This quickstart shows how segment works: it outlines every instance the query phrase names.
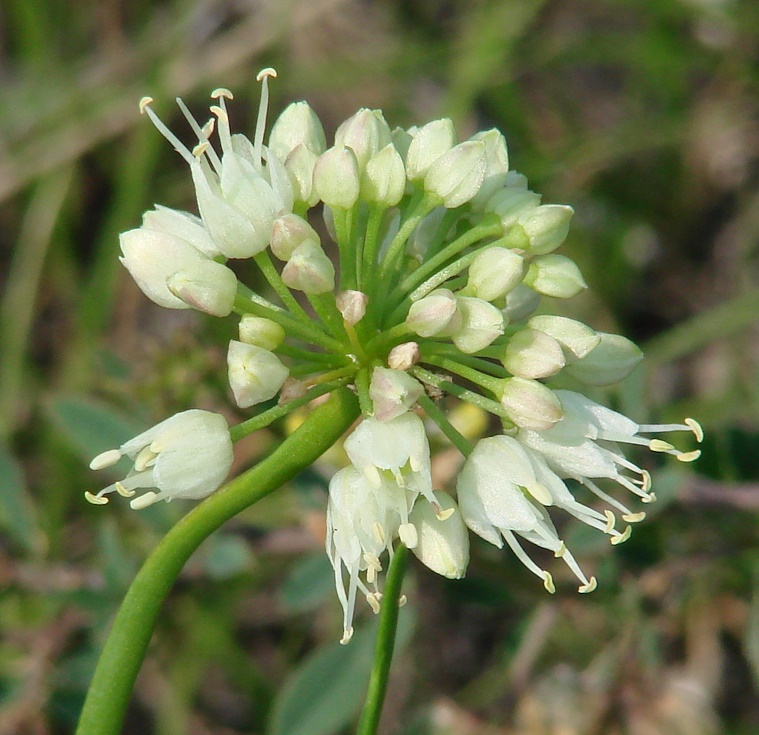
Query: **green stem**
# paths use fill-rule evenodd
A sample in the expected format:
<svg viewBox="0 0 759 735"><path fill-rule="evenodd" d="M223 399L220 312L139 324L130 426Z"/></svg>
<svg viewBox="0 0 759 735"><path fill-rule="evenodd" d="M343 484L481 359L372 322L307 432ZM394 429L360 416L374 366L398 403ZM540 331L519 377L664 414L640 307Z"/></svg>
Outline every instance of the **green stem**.
<svg viewBox="0 0 759 735"><path fill-rule="evenodd" d="M427 414L438 426L444 434L461 453L464 457L468 457L474 449L473 444L456 429L447 418L442 410L427 395L422 395L418 400L419 405L424 409Z"/></svg>
<svg viewBox="0 0 759 735"><path fill-rule="evenodd" d="M362 258L362 264L358 276L359 290L362 290L371 297L375 294L377 255L379 240L379 231L386 209L383 205L373 203L370 207L366 228Z"/></svg>
<svg viewBox="0 0 759 735"><path fill-rule="evenodd" d="M434 195L425 193L408 218L401 226L398 232L389 246L383 261L380 273L380 282L389 282L390 277L395 270L406 243L411 234L424 217L428 215L440 202Z"/></svg>
<svg viewBox="0 0 759 735"><path fill-rule="evenodd" d="M283 303L295 318L308 323L312 323L311 317L306 313L282 279L271 260L267 250L265 250L254 256L254 260L262 272L268 282L277 294Z"/></svg>
<svg viewBox="0 0 759 735"><path fill-rule="evenodd" d="M453 373L481 387L496 394L504 381L485 374L479 370L464 365L452 357L437 355L423 351L422 358L423 362L433 365L442 369Z"/></svg>
<svg viewBox="0 0 759 735"><path fill-rule="evenodd" d="M399 545L396 550L385 580L373 665L366 698L356 735L376 735L385 698L394 648L403 578L406 566L408 551L405 546Z"/></svg>
<svg viewBox="0 0 759 735"><path fill-rule="evenodd" d="M160 608L189 557L207 537L229 519L281 486L307 467L336 442L358 414L357 398L346 388L337 389L328 401L315 409L305 422L268 457L196 506L170 530L148 558L134 580L115 619L97 666L81 715L76 735L119 735L134 683L149 644Z"/></svg>

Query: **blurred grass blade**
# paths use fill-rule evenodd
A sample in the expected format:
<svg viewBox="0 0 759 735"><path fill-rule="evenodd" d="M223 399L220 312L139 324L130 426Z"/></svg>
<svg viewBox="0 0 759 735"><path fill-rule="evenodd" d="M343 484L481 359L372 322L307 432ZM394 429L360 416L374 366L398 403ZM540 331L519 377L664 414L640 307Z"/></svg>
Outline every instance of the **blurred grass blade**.
<svg viewBox="0 0 759 735"><path fill-rule="evenodd" d="M347 646L342 646L336 641L323 647L304 660L284 688L280 690L275 705L269 735L331 735L341 730L357 716L363 702L371 670L377 626L371 625L358 632ZM405 607L400 612L395 652L403 649L409 642L413 628L413 614Z"/></svg>
<svg viewBox="0 0 759 735"><path fill-rule="evenodd" d="M23 479L21 468L4 441L0 440L0 527L16 542L27 551L34 552L43 552L45 544L45 538L38 524L33 504Z"/></svg>
<svg viewBox="0 0 759 735"><path fill-rule="evenodd" d="M322 552L304 558L295 563L280 589L280 603L290 613L301 613L316 609L334 590L334 574L327 556Z"/></svg>

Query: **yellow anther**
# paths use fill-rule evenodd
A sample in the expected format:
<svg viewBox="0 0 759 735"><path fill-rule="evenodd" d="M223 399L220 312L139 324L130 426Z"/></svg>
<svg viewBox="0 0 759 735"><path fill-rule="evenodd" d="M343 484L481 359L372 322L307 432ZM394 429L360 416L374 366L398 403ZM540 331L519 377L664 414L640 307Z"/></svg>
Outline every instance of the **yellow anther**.
<svg viewBox="0 0 759 735"><path fill-rule="evenodd" d="M604 530L605 533L609 534L613 532L616 521L616 518L613 512L607 509L603 512L607 520Z"/></svg>
<svg viewBox="0 0 759 735"><path fill-rule="evenodd" d="M538 502L545 506L553 505L553 499L549 490L542 483L536 482L526 487L526 488L530 495Z"/></svg>
<svg viewBox="0 0 759 735"><path fill-rule="evenodd" d="M398 606L401 607L405 606L407 604L408 600L407 596L404 594L399 597L398 604Z"/></svg>
<svg viewBox="0 0 759 735"><path fill-rule="evenodd" d="M379 614L381 607L379 601L375 593L370 593L366 595L366 599L374 614Z"/></svg>
<svg viewBox="0 0 759 735"><path fill-rule="evenodd" d="M130 507L134 510L141 510L155 503L159 498L157 493L150 491L137 497L130 501Z"/></svg>
<svg viewBox="0 0 759 735"><path fill-rule="evenodd" d="M439 505L435 504L433 507L435 513L438 520L443 521L447 520L449 518L454 514L455 510L454 508L450 508L444 511Z"/></svg>
<svg viewBox="0 0 759 735"><path fill-rule="evenodd" d="M622 533L612 537L610 541L612 545L618 545L626 541L630 538L632 531L632 527L628 525Z"/></svg>
<svg viewBox="0 0 759 735"><path fill-rule="evenodd" d="M681 462L687 463L697 460L701 455L701 450L695 450L690 452L681 453L676 456L676 459Z"/></svg>
<svg viewBox="0 0 759 735"><path fill-rule="evenodd" d="M381 544L385 545L385 534L383 528L379 522L375 522L372 526L372 530L377 541Z"/></svg>
<svg viewBox="0 0 759 735"><path fill-rule="evenodd" d="M224 98L232 100L234 99L233 93L229 89L225 88L217 88L211 92L210 96L214 99Z"/></svg>
<svg viewBox="0 0 759 735"><path fill-rule="evenodd" d="M702 427L699 422L694 419L690 418L686 418L684 421L685 425L689 427L693 433L698 443L702 442L704 438L704 432Z"/></svg>
<svg viewBox="0 0 759 735"><path fill-rule="evenodd" d="M277 73L275 69L270 67L268 67L261 70L257 75L256 79L259 83L261 81L266 77L277 78Z"/></svg>
<svg viewBox="0 0 759 735"><path fill-rule="evenodd" d="M214 105L209 108L212 114L216 115L219 120L223 122L228 123L229 120L228 115L225 110L220 107Z"/></svg>
<svg viewBox="0 0 759 735"><path fill-rule="evenodd" d="M199 143L192 149L192 155L198 158L202 157L202 156L209 147L209 143L206 141Z"/></svg>
<svg viewBox="0 0 759 735"><path fill-rule="evenodd" d="M153 97L145 96L140 99L139 104L139 108L140 114L145 114L145 111L148 106L154 102Z"/></svg>
<svg viewBox="0 0 759 735"><path fill-rule="evenodd" d="M201 131L205 138L210 138L214 131L215 130L216 118L211 118L202 126Z"/></svg>
<svg viewBox="0 0 759 735"><path fill-rule="evenodd" d="M344 630L343 636L340 640L340 645L347 645L350 641L353 636L354 631L353 626L349 628Z"/></svg>
<svg viewBox="0 0 759 735"><path fill-rule="evenodd" d="M103 505L108 504L109 500L107 497L95 495L88 491L85 491L84 494L86 500L90 503L96 505Z"/></svg>
<svg viewBox="0 0 759 735"><path fill-rule="evenodd" d="M562 539L559 547L554 553L554 558L562 558L565 554L567 550L565 543Z"/></svg>
<svg viewBox="0 0 759 735"><path fill-rule="evenodd" d="M654 452L668 452L674 449L674 446L668 442L662 440L656 439L652 439L649 443L649 449Z"/></svg>
<svg viewBox="0 0 759 735"><path fill-rule="evenodd" d="M114 486L118 494L123 497L128 498L132 497L136 494L134 490L129 490L120 482L115 482Z"/></svg>
<svg viewBox="0 0 759 735"><path fill-rule="evenodd" d="M656 498L656 497L655 493L651 492L649 494L644 497L641 498L641 502L646 503L651 503L655 502Z"/></svg>
<svg viewBox="0 0 759 735"><path fill-rule="evenodd" d="M543 579L544 587L549 593L554 594L556 590L554 582L551 573L543 569Z"/></svg>
<svg viewBox="0 0 759 735"><path fill-rule="evenodd" d="M89 467L93 470L100 470L112 466L121 459L122 455L118 449L112 449L104 452L95 457L90 463Z"/></svg>
<svg viewBox="0 0 759 735"><path fill-rule="evenodd" d="M641 477L642 483L641 488L643 492L648 493L652 486L652 480L650 472L646 470L642 470Z"/></svg>
<svg viewBox="0 0 759 735"><path fill-rule="evenodd" d="M585 594L585 593L589 593L595 590L597 586L597 581L595 577L591 577L587 583L582 585L578 588L578 592Z"/></svg>
<svg viewBox="0 0 759 735"><path fill-rule="evenodd" d="M635 523L640 522L644 520L646 516L646 512L640 512L636 513L628 513L622 515L622 519L628 523Z"/></svg>

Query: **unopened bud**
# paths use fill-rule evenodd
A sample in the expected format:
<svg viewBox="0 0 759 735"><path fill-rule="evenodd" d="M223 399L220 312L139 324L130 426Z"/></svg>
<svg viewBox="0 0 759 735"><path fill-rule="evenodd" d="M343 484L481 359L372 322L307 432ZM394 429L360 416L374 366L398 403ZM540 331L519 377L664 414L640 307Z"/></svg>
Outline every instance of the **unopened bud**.
<svg viewBox="0 0 759 735"><path fill-rule="evenodd" d="M527 328L518 332L511 337L504 353L501 358L502 365L512 374L519 377L535 379L548 377L559 372L565 366L565 358L561 347L558 341L543 332Z"/></svg>
<svg viewBox="0 0 759 735"><path fill-rule="evenodd" d="M307 393L308 387L305 382L294 378L290 376L285 381L282 386L280 391L279 404L281 405L300 398L304 396Z"/></svg>
<svg viewBox="0 0 759 735"><path fill-rule="evenodd" d="M227 357L229 382L237 405L242 408L249 407L273 398L281 388L288 375L289 371L273 353L260 347L233 340L230 343Z"/></svg>
<svg viewBox="0 0 759 735"><path fill-rule="evenodd" d="M398 127L392 131L391 136L392 142L405 164L410 146L413 139L410 133L402 128Z"/></svg>
<svg viewBox="0 0 759 735"><path fill-rule="evenodd" d="M362 320L365 315L368 302L368 297L364 292L353 290L346 290L336 294L336 306L346 324L353 326Z"/></svg>
<svg viewBox="0 0 759 735"><path fill-rule="evenodd" d="M362 108L340 125L335 134L335 147L343 146L351 148L355 153L358 164L359 170L363 171L371 157L391 142L391 131L380 110L371 110Z"/></svg>
<svg viewBox="0 0 759 735"><path fill-rule="evenodd" d="M294 251L304 242L309 240L319 244L321 239L317 233L306 220L293 213L286 213L276 219L272 227L270 246L273 254L282 261L287 261L291 258Z"/></svg>
<svg viewBox="0 0 759 735"><path fill-rule="evenodd" d="M536 208L540 205L541 197L540 195L525 188L514 186L507 186L496 192L488 201L485 207L485 211L494 213L499 217L504 230L513 226L522 214Z"/></svg>
<svg viewBox="0 0 759 735"><path fill-rule="evenodd" d="M211 315L221 317L228 316L232 310L237 289L237 277L229 268L212 260L202 260L190 264L167 278L166 284L169 291L179 299L193 308Z"/></svg>
<svg viewBox="0 0 759 735"><path fill-rule="evenodd" d="M541 315L530 318L528 323L529 327L540 331L551 336L562 346L569 363L584 357L597 346L601 337L590 327L581 322L561 316Z"/></svg>
<svg viewBox="0 0 759 735"><path fill-rule="evenodd" d="M319 157L314 169L313 178L314 188L323 202L330 207L345 209L351 208L358 199L360 188L360 173L355 153L350 148L337 146L329 149Z"/></svg>
<svg viewBox="0 0 759 735"><path fill-rule="evenodd" d="M406 173L409 181L419 181L425 177L433 163L456 144L456 135L453 123L449 118L443 118L426 124L417 130L409 146L406 158Z"/></svg>
<svg viewBox="0 0 759 735"><path fill-rule="evenodd" d="M506 294L504 307L502 311L505 317L512 324L522 321L533 313L540 306L541 295L522 283Z"/></svg>
<svg viewBox="0 0 759 735"><path fill-rule="evenodd" d="M400 344L395 347L389 352L387 360L389 368L396 370L407 370L419 362L421 356L418 343L413 341Z"/></svg>
<svg viewBox="0 0 759 735"><path fill-rule="evenodd" d="M545 295L563 299L572 298L588 287L577 265L572 260L565 256L557 254L551 254L536 257L530 266L523 282L537 292Z"/></svg>
<svg viewBox="0 0 759 735"><path fill-rule="evenodd" d="M452 209L460 206L471 200L479 191L483 181L486 168L485 145L480 141L467 141L456 146L444 154L431 165L424 179L424 190L440 197L445 208Z"/></svg>
<svg viewBox="0 0 759 735"><path fill-rule="evenodd" d="M286 336L284 328L276 322L266 318L246 314L242 316L239 326L239 333L240 341L244 343L254 345L272 351L282 344Z"/></svg>
<svg viewBox="0 0 759 735"><path fill-rule="evenodd" d="M326 150L326 141L323 127L318 117L311 107L304 101L292 103L286 107L272 126L269 138L269 149L283 162L297 146L301 145L318 156Z"/></svg>
<svg viewBox="0 0 759 735"><path fill-rule="evenodd" d="M458 312L457 301L453 293L447 289L438 289L412 304L405 322L420 337L430 337L436 335L446 334L450 329L457 330L461 325L461 318Z"/></svg>
<svg viewBox="0 0 759 735"><path fill-rule="evenodd" d="M401 156L392 144L388 144L368 160L361 181L361 195L364 200L371 203L378 203L388 207L395 206L401 199L405 191L406 181L405 170Z"/></svg>
<svg viewBox="0 0 759 735"><path fill-rule="evenodd" d="M313 185L313 177L315 166L319 158L317 154L303 145L300 145L293 149L284 162L284 167L290 177L294 201L304 202L310 207L315 206L319 200L319 196Z"/></svg>
<svg viewBox="0 0 759 735"><path fill-rule="evenodd" d="M505 138L501 132L494 128L486 131L479 132L470 139L482 141L485 145L486 168L482 186L471 202L472 207L477 210L482 210L492 195L502 187L507 179L508 171L508 152Z"/></svg>
<svg viewBox="0 0 759 735"><path fill-rule="evenodd" d="M551 253L563 243L566 238L574 211L571 207L563 205L542 205L525 212L518 217L515 227L521 229L528 243L527 251L532 255L541 255Z"/></svg>
<svg viewBox="0 0 759 735"><path fill-rule="evenodd" d="M283 282L290 288L302 291L309 295L317 295L333 290L335 283L335 271L332 263L319 244L310 240L307 240L298 246L283 269L281 275Z"/></svg>
<svg viewBox="0 0 759 735"><path fill-rule="evenodd" d="M563 409L558 398L551 390L541 383L535 380L516 377L505 380L500 398L500 402L515 425L521 428L539 431L549 429L563 418Z"/></svg>
<svg viewBox="0 0 759 735"><path fill-rule="evenodd" d="M143 228L163 232L182 239L192 245L197 250L210 258L219 257L221 254L200 218L188 212L168 208L157 204L154 210L149 210L143 214Z"/></svg>
<svg viewBox="0 0 759 735"><path fill-rule="evenodd" d="M406 412L417 401L424 391L423 386L415 379L407 373L403 371L378 367L373 370L369 390L369 394L373 404L376 419L382 422L391 420Z"/></svg>
<svg viewBox="0 0 759 735"><path fill-rule="evenodd" d="M469 268L468 288L474 296L490 302L503 296L512 290L521 282L524 272L524 260L520 255L506 248L494 247L483 251L476 256Z"/></svg>
<svg viewBox="0 0 759 735"><path fill-rule="evenodd" d="M598 333L599 341L596 347L579 360L568 367L567 372L578 380L586 384L596 386L604 386L616 383L627 377L642 360L644 356L642 352L635 343L620 335L604 333Z"/></svg>
<svg viewBox="0 0 759 735"><path fill-rule="evenodd" d="M491 304L478 298L466 297L456 297L456 304L462 320L461 326L451 337L454 344L463 352L470 354L474 353L488 346L496 339L504 333L504 317L500 310Z"/></svg>

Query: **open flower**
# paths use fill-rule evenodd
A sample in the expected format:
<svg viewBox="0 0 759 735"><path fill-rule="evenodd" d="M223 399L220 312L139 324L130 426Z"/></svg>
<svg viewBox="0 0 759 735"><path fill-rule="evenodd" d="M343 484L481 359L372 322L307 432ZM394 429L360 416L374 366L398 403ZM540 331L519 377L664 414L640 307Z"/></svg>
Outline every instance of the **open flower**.
<svg viewBox="0 0 759 735"><path fill-rule="evenodd" d="M233 460L232 444L227 423L222 415L206 411L194 409L174 415L128 441L118 449L109 450L95 457L90 464L91 469L100 470L113 465L125 456L133 460L133 467L124 479L106 487L95 494L86 492L85 496L92 504L107 504L107 494L114 492L131 499L130 506L137 511L161 500L169 501L175 498L199 499L207 496L217 489L227 476ZM135 498L136 490L149 489Z"/></svg>

